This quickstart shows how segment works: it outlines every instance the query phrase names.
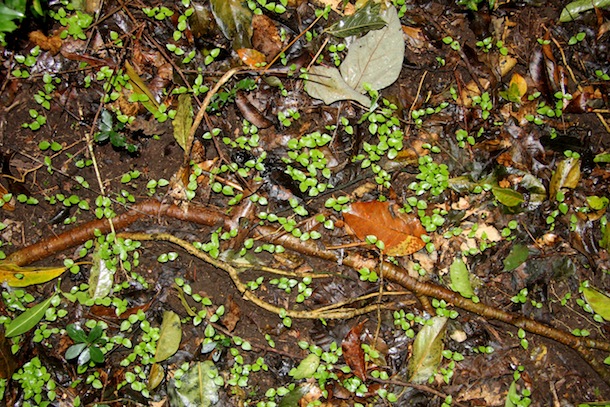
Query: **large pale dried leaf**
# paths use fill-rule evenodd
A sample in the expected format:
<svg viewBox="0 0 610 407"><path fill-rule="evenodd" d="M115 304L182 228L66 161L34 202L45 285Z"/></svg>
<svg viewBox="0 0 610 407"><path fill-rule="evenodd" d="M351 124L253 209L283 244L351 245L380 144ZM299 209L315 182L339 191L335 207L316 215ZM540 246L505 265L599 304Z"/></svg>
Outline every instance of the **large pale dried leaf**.
<svg viewBox="0 0 610 407"><path fill-rule="evenodd" d="M235 50L243 48L252 48L251 44L252 30L252 12L245 6L243 0L211 0L212 11L219 26L226 38L232 41L232 45Z"/></svg>
<svg viewBox="0 0 610 407"><path fill-rule="evenodd" d="M466 298L470 298L474 296L474 292L470 280L470 274L468 269L465 263L461 257L457 257L453 262L450 267L451 289L459 293Z"/></svg>
<svg viewBox="0 0 610 407"><path fill-rule="evenodd" d="M37 325L39 321L43 318L53 299L53 295L51 297L28 309L21 314L9 323L5 331L5 337L9 338L20 335L28 331Z"/></svg>
<svg viewBox="0 0 610 407"><path fill-rule="evenodd" d="M101 259L98 246L93 255L93 265L91 269L89 280L89 298L95 299L107 297L111 292L114 281L114 273L111 269L107 267L105 260Z"/></svg>
<svg viewBox="0 0 610 407"><path fill-rule="evenodd" d="M180 317L172 311L164 311L162 323L160 328L155 357L155 362L161 362L174 355L179 348L182 336L182 331Z"/></svg>
<svg viewBox="0 0 610 407"><path fill-rule="evenodd" d="M305 89L310 96L314 98L321 99L324 103L329 104L341 100L354 100L366 107L370 107L371 101L368 97L355 90L346 83L342 77L338 69L332 67L314 66L309 71L308 79L305 85Z"/></svg>
<svg viewBox="0 0 610 407"><path fill-rule="evenodd" d="M65 272L66 268L64 267L23 267L12 264L0 264L0 282L5 283L12 287L24 287L47 282L59 276Z"/></svg>
<svg viewBox="0 0 610 407"><path fill-rule="evenodd" d="M563 188L575 188L580 180L581 175L580 168L580 160L572 157L570 157L561 161L558 165L556 170L551 179L549 187L550 191L550 199L556 199L558 191Z"/></svg>
<svg viewBox="0 0 610 407"><path fill-rule="evenodd" d="M409 381L415 383L425 383L437 370L442 359L443 341L447 320L445 317L434 317L427 322L417 334L413 346L413 352L408 364Z"/></svg>
<svg viewBox="0 0 610 407"><path fill-rule="evenodd" d="M358 202L352 204L350 210L343 214L345 222L354 232L359 239L364 240L367 236L374 235L385 244L384 253L391 256L404 256L416 252L426 245L421 238L425 231L417 217L399 212L399 207L386 202L371 201L373 202Z"/></svg>
<svg viewBox="0 0 610 407"><path fill-rule="evenodd" d="M381 29L387 25L386 21L380 16L381 3L376 3L370 0L366 5L358 10L353 15L345 16L326 30L329 33L337 37L343 38L355 35L361 35L373 30Z"/></svg>
<svg viewBox="0 0 610 407"><path fill-rule="evenodd" d="M366 380L366 374L365 355L361 345L362 345L360 338L366 320L356 325L348 332L341 345L344 359L347 364L355 375L364 381Z"/></svg>
<svg viewBox="0 0 610 407"><path fill-rule="evenodd" d="M587 302L591 307L596 314L598 314L607 321L610 321L610 297L602 293L596 289L591 287L583 288L583 294Z"/></svg>
<svg viewBox="0 0 610 407"><path fill-rule="evenodd" d="M348 85L357 91L363 93L365 83L375 90L380 90L392 84L398 77L401 71L404 58L405 47L401 25L395 8L391 6L381 12L381 17L387 22L387 26L379 30L373 31L354 41L350 46L345 59L340 66L340 71L343 78Z"/></svg>
<svg viewBox="0 0 610 407"><path fill-rule="evenodd" d="M174 138L183 150L187 150L187 146L186 146L189 136L190 129L193 122L193 112L191 96L187 94L183 94L178 97L178 105L173 123L174 131Z"/></svg>
<svg viewBox="0 0 610 407"><path fill-rule="evenodd" d="M181 386L176 388L173 379L168 387L169 403L172 407L208 407L216 404L219 400L219 395L218 393L219 387L213 379L218 376L218 371L213 362L208 360L203 362L198 362L191 366L184 375L180 378Z"/></svg>

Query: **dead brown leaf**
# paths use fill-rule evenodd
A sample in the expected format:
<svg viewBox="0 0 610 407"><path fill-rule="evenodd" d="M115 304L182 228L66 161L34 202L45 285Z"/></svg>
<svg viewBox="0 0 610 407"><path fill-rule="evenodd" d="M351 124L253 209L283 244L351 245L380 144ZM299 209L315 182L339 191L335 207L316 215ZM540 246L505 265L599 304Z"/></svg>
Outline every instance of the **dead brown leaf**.
<svg viewBox="0 0 610 407"><path fill-rule="evenodd" d="M345 337L341 344L344 359L355 375L365 382L366 379L366 368L364 350L362 349L360 336L367 320L364 320L352 328Z"/></svg>
<svg viewBox="0 0 610 407"><path fill-rule="evenodd" d="M391 256L405 256L421 250L425 245L420 236L426 232L416 216L400 213L398 205L385 202L373 201L371 202L356 202L351 205L351 209L343 214L345 222L359 239L365 240L367 236L374 235L385 244L384 253Z"/></svg>
<svg viewBox="0 0 610 407"><path fill-rule="evenodd" d="M235 325L236 326L240 319L241 311L239 306L233 299L231 295L227 299L227 306L226 304L227 311L222 318L222 322L225 327L231 332L235 329Z"/></svg>

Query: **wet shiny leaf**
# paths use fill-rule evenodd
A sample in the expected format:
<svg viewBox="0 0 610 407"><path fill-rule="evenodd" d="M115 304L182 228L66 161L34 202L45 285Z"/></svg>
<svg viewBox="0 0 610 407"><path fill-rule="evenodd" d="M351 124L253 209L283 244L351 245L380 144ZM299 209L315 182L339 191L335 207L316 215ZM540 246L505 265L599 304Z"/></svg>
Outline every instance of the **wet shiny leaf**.
<svg viewBox="0 0 610 407"><path fill-rule="evenodd" d="M44 316L52 301L54 296L49 297L49 298L30 308L11 321L6 328L5 337L9 338L20 335L35 327Z"/></svg>
<svg viewBox="0 0 610 407"><path fill-rule="evenodd" d="M241 0L211 0L212 11L219 26L226 38L232 41L233 49L252 48L251 44L252 30L252 13L244 4Z"/></svg>
<svg viewBox="0 0 610 407"><path fill-rule="evenodd" d="M376 3L370 0L366 5L355 12L354 14L344 17L327 29L327 32L339 38L343 38L355 35L361 35L373 30L381 29L387 25L386 21L380 16L381 3Z"/></svg>
<svg viewBox="0 0 610 407"><path fill-rule="evenodd" d="M408 364L409 381L415 383L426 383L431 376L436 372L442 359L443 341L446 329L447 318L443 317L434 317L423 326L416 336L413 346L413 351Z"/></svg>
<svg viewBox="0 0 610 407"><path fill-rule="evenodd" d="M563 160L558 164L557 168L552 177L549 186L551 199L556 199L558 191L563 188L575 188L580 180L581 176L580 167L580 160L575 158L570 157Z"/></svg>
<svg viewBox="0 0 610 407"><path fill-rule="evenodd" d="M218 403L219 397L218 391L219 387L213 379L218 376L218 371L213 362L208 360L203 362L198 362L190 366L186 373L180 378L181 386L176 388L174 379L171 381L168 390L170 405L174 407L208 407Z"/></svg>
<svg viewBox="0 0 610 407"><path fill-rule="evenodd" d="M26 287L31 285L40 284L50 281L64 273L66 271L66 267L23 267L12 264L0 264L0 282L6 283L12 287Z"/></svg>
<svg viewBox="0 0 610 407"><path fill-rule="evenodd" d="M583 294L588 304L590 305L594 312L598 314L607 321L610 321L610 297L601 292L594 288L590 287L584 287L583 290Z"/></svg>
<svg viewBox="0 0 610 407"><path fill-rule="evenodd" d="M450 267L451 289L459 293L466 298L470 298L474 296L474 292L471 285L470 278L470 274L468 269L462 258L458 257L453 262Z"/></svg>

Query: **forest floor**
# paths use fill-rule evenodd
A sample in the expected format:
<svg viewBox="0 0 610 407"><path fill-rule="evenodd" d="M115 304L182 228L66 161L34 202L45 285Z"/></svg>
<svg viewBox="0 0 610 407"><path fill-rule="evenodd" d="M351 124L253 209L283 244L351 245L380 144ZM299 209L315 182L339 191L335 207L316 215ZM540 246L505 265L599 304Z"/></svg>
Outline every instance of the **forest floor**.
<svg viewBox="0 0 610 407"><path fill-rule="evenodd" d="M610 12L593 8L560 22L565 1L393 1L384 6L327 0L174 2L169 3L85 1L50 5L43 18L30 16L5 38L0 75L1 218L0 387L1 405L102 406L142 405L201 406L577 406L610 404L610 284L608 207L610 171Z"/></svg>

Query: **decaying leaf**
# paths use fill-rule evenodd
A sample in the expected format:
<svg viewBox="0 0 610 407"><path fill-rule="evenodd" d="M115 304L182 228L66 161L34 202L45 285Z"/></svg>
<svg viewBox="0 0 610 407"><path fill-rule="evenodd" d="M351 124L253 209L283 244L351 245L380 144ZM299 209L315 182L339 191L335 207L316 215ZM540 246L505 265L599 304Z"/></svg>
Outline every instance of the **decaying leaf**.
<svg viewBox="0 0 610 407"><path fill-rule="evenodd" d="M550 199L556 199L557 193L563 188L569 188L571 189L576 188L581 177L580 166L580 160L573 157L568 157L559 163L551 179L549 187L550 191Z"/></svg>
<svg viewBox="0 0 610 407"><path fill-rule="evenodd" d="M317 99L321 99L324 103L329 104L341 100L354 100L366 107L370 107L371 103L370 98L356 91L345 82L340 72L337 68L332 67L314 66L309 70L308 79L306 82L305 89L310 96Z"/></svg>
<svg viewBox="0 0 610 407"><path fill-rule="evenodd" d="M339 70L333 67L325 67L317 66L310 69L305 89L310 96L322 100L327 104L340 100L354 100L369 108L371 104L370 99L363 94L365 84L373 90L380 90L392 84L399 76L404 58L405 46L401 26L395 7L391 6L380 14L387 23L386 27L370 32L364 36L355 40L350 46L345 59L342 63Z"/></svg>
<svg viewBox="0 0 610 407"><path fill-rule="evenodd" d="M350 210L343 214L345 222L354 232L359 239L364 240L367 236L374 235L385 244L384 253L391 256L403 256L411 254L422 249L425 245L420 236L426 232L416 216L401 213L397 205L386 202L374 201L370 202L357 202L352 204Z"/></svg>
<svg viewBox="0 0 610 407"><path fill-rule="evenodd" d="M470 280L470 274L468 269L465 263L461 257L457 257L451 264L450 269L451 289L459 293L466 298L470 298L474 296L474 292Z"/></svg>
<svg viewBox="0 0 610 407"><path fill-rule="evenodd" d="M21 314L9 323L5 331L5 337L9 338L20 335L35 327L44 316L54 297L53 295L47 299L28 309Z"/></svg>
<svg viewBox="0 0 610 407"><path fill-rule="evenodd" d="M125 72L129 78L129 82L132 88L134 94L143 95L138 97L138 99L147 110L152 113L156 112L159 108L159 104L150 90L143 80L140 77L137 73L134 68L129 62L125 62Z"/></svg>
<svg viewBox="0 0 610 407"><path fill-rule="evenodd" d="M344 38L355 35L361 35L373 30L381 29L387 25L386 21L380 16L381 3L376 3L372 1L368 1L365 6L357 10L354 14L344 17L327 29L327 32L339 38Z"/></svg>
<svg viewBox="0 0 610 407"><path fill-rule="evenodd" d="M366 374L365 355L361 345L362 345L360 338L366 320L352 327L342 342L341 346L342 348L343 356L347 364L355 375L364 381L366 380Z"/></svg>
<svg viewBox="0 0 610 407"><path fill-rule="evenodd" d="M413 346L413 351L408 364L409 381L415 383L425 383L437 370L442 359L443 344L443 340L446 328L447 318L437 316L428 321L417 334Z"/></svg>
<svg viewBox="0 0 610 407"><path fill-rule="evenodd" d="M251 44L252 30L252 12L244 4L241 0L211 0L212 11L219 26L226 38L232 41L232 45L235 50L243 48L252 48Z"/></svg>
<svg viewBox="0 0 610 407"><path fill-rule="evenodd" d="M193 112L191 96L187 94L181 94L178 98L178 106L176 110L176 114L173 120L174 134L174 138L183 150L187 151L187 146L186 146L193 121Z"/></svg>
<svg viewBox="0 0 610 407"><path fill-rule="evenodd" d="M162 383L165 376L165 372L163 366L157 363L153 363L150 370L148 377L148 381L147 385L149 390L153 390L159 386Z"/></svg>
<svg viewBox="0 0 610 407"><path fill-rule="evenodd" d="M111 292L114 281L114 273L111 269L107 267L105 260L101 259L99 245L93 253L93 265L90 272L89 281L89 288L88 292L91 299L95 299L107 297Z"/></svg>
<svg viewBox="0 0 610 407"><path fill-rule="evenodd" d="M182 336L182 330L180 318L177 314L172 311L164 311L162 323L160 328L155 357L155 362L161 362L174 355L179 348Z"/></svg>
<svg viewBox="0 0 610 407"><path fill-rule="evenodd" d="M504 267L504 271L511 271L515 269L525 262L529 256L529 250L527 246L520 244L515 244L511 249L507 257L503 261Z"/></svg>
<svg viewBox="0 0 610 407"><path fill-rule="evenodd" d="M0 264L0 282L5 283L12 287L25 287L36 284L41 284L50 281L64 273L66 271L66 267L23 267L12 264Z"/></svg>
<svg viewBox="0 0 610 407"><path fill-rule="evenodd" d="M207 360L203 362L198 362L190 366L187 372L180 378L181 385L178 389L175 385L175 380L171 380L168 387L169 405L177 407L208 407L217 403L219 399L218 391L219 387L214 379L219 375L217 368L212 361Z"/></svg>
<svg viewBox="0 0 610 407"><path fill-rule="evenodd" d="M601 292L594 288L590 287L586 287L582 290L586 301L591 307L596 314L598 314L607 321L610 321L610 297Z"/></svg>
<svg viewBox="0 0 610 407"><path fill-rule="evenodd" d="M501 204L510 207L518 206L524 202L524 195L510 188L492 187L492 193Z"/></svg>
<svg viewBox="0 0 610 407"><path fill-rule="evenodd" d="M233 299L230 295L227 300L227 310L224 315L222 321L223 325L231 332L235 329L235 327L239 321L241 314L241 310L238 304Z"/></svg>
<svg viewBox="0 0 610 407"><path fill-rule="evenodd" d="M405 47L401 25L395 8L391 6L379 14L387 22L387 26L379 30L372 31L362 37L355 40L350 46L345 59L340 66L341 75L347 84L358 92L365 92L364 84L368 85L375 90L383 89L395 82L401 71L404 58Z"/></svg>

